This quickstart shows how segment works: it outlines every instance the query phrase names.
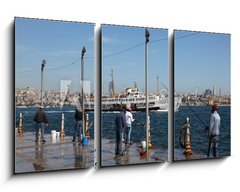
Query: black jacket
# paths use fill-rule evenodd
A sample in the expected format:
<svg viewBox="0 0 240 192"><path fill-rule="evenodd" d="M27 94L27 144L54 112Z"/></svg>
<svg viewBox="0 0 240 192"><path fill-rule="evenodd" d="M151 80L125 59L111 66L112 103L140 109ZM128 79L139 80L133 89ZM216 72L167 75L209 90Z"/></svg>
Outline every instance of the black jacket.
<svg viewBox="0 0 240 192"><path fill-rule="evenodd" d="M75 117L76 121L82 121L82 112L78 111L75 112Z"/></svg>
<svg viewBox="0 0 240 192"><path fill-rule="evenodd" d="M46 116L44 111L39 110L38 113L37 111L34 117L34 121L38 123L41 123L42 122L47 124L48 122L48 120Z"/></svg>

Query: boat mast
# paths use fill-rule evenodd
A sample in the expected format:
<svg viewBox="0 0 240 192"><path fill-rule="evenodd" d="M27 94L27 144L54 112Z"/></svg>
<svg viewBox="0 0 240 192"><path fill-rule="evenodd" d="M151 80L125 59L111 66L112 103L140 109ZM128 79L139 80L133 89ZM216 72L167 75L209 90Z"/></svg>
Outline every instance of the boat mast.
<svg viewBox="0 0 240 192"><path fill-rule="evenodd" d="M111 69L111 73L112 83L111 82L112 90L112 97L115 98L116 94L115 93L114 82L113 73L113 69Z"/></svg>
<svg viewBox="0 0 240 192"><path fill-rule="evenodd" d="M159 93L160 90L159 89L159 77L157 75L157 95L160 95L160 91Z"/></svg>

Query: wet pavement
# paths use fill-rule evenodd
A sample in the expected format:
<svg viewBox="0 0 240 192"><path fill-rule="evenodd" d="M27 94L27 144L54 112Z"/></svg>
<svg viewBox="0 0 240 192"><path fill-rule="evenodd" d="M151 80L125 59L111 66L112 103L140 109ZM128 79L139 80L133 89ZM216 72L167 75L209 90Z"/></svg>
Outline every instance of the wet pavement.
<svg viewBox="0 0 240 192"><path fill-rule="evenodd" d="M62 170L75 169L88 168L93 167L94 163L94 141L90 139L86 145L76 142L72 142L72 136L65 136L64 139L58 138L52 138L50 134L45 134L45 138L46 142L44 144L40 143L35 144L35 132L27 132L20 138L16 132L15 136L15 173L19 173L38 172L47 171Z"/></svg>
<svg viewBox="0 0 240 192"><path fill-rule="evenodd" d="M179 161L190 160L205 159L207 158L207 156L202 154L198 154L193 151L195 150L192 150L192 154L190 155L186 155L184 154L185 150L186 149L175 149L174 152L174 161Z"/></svg>
<svg viewBox="0 0 240 192"><path fill-rule="evenodd" d="M103 138L102 143L101 165L103 167L107 166L126 165L136 164L155 163L162 163L168 160L168 156L167 149L163 149L154 147L154 145L150 150L149 148L148 154L144 155L140 155L141 148L141 144L139 143L135 143L129 147L129 149L125 151L123 155L116 158L115 157L115 141L111 140L104 139ZM123 151L125 146L123 142Z"/></svg>
<svg viewBox="0 0 240 192"><path fill-rule="evenodd" d="M89 139L87 145L76 142L72 142L72 136L65 136L64 139L58 138L52 138L50 134L45 134L46 143L35 143L35 132L27 132L21 137L18 135L16 130L15 143L15 173L41 172L46 171L64 170L75 169L90 168L94 166L94 139ZM101 167L136 164L157 163L162 163L168 161L168 150L153 146L146 155L140 155L141 147L141 143L135 143L130 146L128 150L124 151L124 155L115 158L115 140L102 139L101 163ZM177 161L182 160L205 159L207 155L196 154L193 150L193 155L184 155L184 149L174 149L174 160ZM123 151L125 146L123 142Z"/></svg>

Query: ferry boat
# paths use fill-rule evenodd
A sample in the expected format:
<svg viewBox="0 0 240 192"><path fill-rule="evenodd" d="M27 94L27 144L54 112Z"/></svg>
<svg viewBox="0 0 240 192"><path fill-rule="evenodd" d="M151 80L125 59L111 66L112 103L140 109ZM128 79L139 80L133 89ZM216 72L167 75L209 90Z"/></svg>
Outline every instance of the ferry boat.
<svg viewBox="0 0 240 192"><path fill-rule="evenodd" d="M117 95L115 93L114 86L113 71L112 69L111 74L112 79L109 86L110 88L109 92L110 92L109 96L102 96L101 102L102 110L103 111L119 111L123 109L124 108L129 108L129 107L134 111L145 111L146 109L146 97L144 93L137 88L137 85L135 81L133 87L126 88L121 94ZM169 98L163 94L149 94L148 97L148 109L163 112L168 112L169 107L168 102L169 104ZM94 109L94 98L90 97L85 97L84 102L84 110L89 111L93 111ZM175 105L174 110L178 112L178 109L181 104L181 98L177 96L175 96Z"/></svg>
<svg viewBox="0 0 240 192"><path fill-rule="evenodd" d="M129 107L134 111L145 111L146 109L146 97L138 88L134 87L135 88L126 88L125 91L117 96L113 97L102 97L101 101L102 111L119 111L124 108L129 108ZM149 110L153 110L163 112L167 112L169 107L168 102L169 104L168 98L163 94L161 95L149 94L148 99L148 106ZM95 110L94 109L94 98L86 98L84 101L84 110L89 111ZM181 98L179 97L175 97L175 111L177 111L181 103Z"/></svg>

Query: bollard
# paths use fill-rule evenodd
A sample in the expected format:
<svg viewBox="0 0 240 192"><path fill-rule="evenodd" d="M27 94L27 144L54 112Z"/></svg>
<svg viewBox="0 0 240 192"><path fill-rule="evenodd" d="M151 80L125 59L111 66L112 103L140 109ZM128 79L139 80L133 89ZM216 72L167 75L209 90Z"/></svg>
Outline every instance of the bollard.
<svg viewBox="0 0 240 192"><path fill-rule="evenodd" d="M89 116L90 115L86 114L86 127L85 138L86 136L89 140L90 139L89 132Z"/></svg>
<svg viewBox="0 0 240 192"><path fill-rule="evenodd" d="M61 140L62 139L65 137L64 128L64 113L62 113L61 127L60 136Z"/></svg>
<svg viewBox="0 0 240 192"><path fill-rule="evenodd" d="M148 148L152 148L151 138L150 133L150 116L148 116L148 127L147 125L148 131Z"/></svg>
<svg viewBox="0 0 240 192"><path fill-rule="evenodd" d="M189 119L187 116L186 121L186 125L185 123L186 129L186 145L184 154L187 155L192 155L193 153L191 149L190 142L190 128Z"/></svg>
<svg viewBox="0 0 240 192"><path fill-rule="evenodd" d="M20 117L19 124L18 133L20 137L23 135L22 124L22 113L20 113Z"/></svg>

